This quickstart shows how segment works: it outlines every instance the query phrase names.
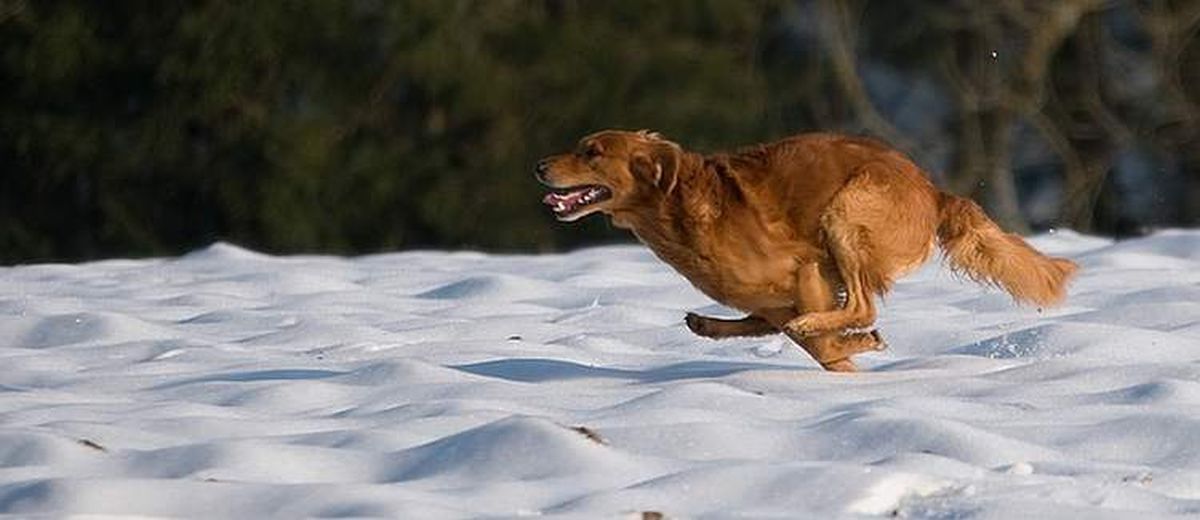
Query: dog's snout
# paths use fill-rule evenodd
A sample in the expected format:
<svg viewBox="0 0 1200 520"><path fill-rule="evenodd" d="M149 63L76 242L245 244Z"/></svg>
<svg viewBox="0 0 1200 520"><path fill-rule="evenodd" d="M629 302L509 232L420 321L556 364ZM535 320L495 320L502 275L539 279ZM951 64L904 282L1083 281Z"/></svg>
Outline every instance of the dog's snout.
<svg viewBox="0 0 1200 520"><path fill-rule="evenodd" d="M542 182L546 182L546 177L549 172L550 165L548 160L544 159L538 162L535 168L535 175L538 180Z"/></svg>

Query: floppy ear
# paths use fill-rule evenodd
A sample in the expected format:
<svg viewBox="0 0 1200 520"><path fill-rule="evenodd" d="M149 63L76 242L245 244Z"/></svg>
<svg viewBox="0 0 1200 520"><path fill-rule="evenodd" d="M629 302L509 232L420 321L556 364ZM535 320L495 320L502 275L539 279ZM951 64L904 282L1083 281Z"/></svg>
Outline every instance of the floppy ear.
<svg viewBox="0 0 1200 520"><path fill-rule="evenodd" d="M678 146L668 142L658 142L650 145L650 150L636 152L631 159L631 170L645 181L654 185L669 195L675 188L678 182L678 171L682 153Z"/></svg>

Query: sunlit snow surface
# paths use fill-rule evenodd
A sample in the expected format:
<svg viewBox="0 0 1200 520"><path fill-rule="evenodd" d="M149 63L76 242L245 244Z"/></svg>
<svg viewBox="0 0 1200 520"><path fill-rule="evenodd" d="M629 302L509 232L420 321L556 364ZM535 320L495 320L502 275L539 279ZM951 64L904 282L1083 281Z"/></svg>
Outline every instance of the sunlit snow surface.
<svg viewBox="0 0 1200 520"><path fill-rule="evenodd" d="M897 516L917 518L1147 518L1200 513L1200 231L1164 231L1149 237L1117 243L1063 232L1034 239L1042 249L1074 258L1083 267L1065 307L1043 310L1015 307L1007 296L959 281L934 261L899 284L882 303L879 326L891 349L857 358L866 371L851 376L822 373L810 359L778 338L711 341L692 336L681 324L684 311L735 315L705 298L643 248L631 246L589 249L563 255L503 256L473 253L409 252L365 257L272 257L221 244L177 258L0 268L0 512L27 515L91 514L253 518L342 516L412 518L559 516L578 518L637 518L647 510L672 518Z"/></svg>

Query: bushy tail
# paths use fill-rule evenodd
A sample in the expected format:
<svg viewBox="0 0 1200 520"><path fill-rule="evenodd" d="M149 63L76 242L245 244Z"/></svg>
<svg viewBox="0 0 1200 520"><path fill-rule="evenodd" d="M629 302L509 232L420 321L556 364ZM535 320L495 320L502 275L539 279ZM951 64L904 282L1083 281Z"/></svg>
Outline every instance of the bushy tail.
<svg viewBox="0 0 1200 520"><path fill-rule="evenodd" d="M1048 257L1034 249L1018 235L1005 232L987 216L977 204L968 199L948 194L942 194L940 205L940 221L937 233L940 245L954 270L967 276L977 282L997 286L1008 292L1018 301L1042 305L1052 305L1062 301L1068 281L1079 267L1068 259Z"/></svg>

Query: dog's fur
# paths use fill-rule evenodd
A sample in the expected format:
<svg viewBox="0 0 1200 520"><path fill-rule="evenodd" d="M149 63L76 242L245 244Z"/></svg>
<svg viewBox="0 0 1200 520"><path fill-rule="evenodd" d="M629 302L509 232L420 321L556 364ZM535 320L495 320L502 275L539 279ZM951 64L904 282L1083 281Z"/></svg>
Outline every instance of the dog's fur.
<svg viewBox="0 0 1200 520"><path fill-rule="evenodd" d="M596 211L610 215L615 226L629 229L652 250L713 300L749 313L743 320L726 320L687 314L686 323L698 335L715 338L785 333L828 370L853 371L852 354L883 347L878 332L862 332L876 321L874 297L886 293L896 279L924 263L938 244L954 269L979 282L999 286L1019 301L1047 306L1063 300L1066 284L1078 267L1069 260L1044 256L1016 235L1004 232L972 201L937 190L909 158L882 143L866 138L821 133L800 135L731 153L701 156L653 133L609 130L583 137L574 151L545 158L538 164L538 180L557 190L591 187L585 200L573 195L547 195L546 203L555 206L560 220L571 221Z"/></svg>

